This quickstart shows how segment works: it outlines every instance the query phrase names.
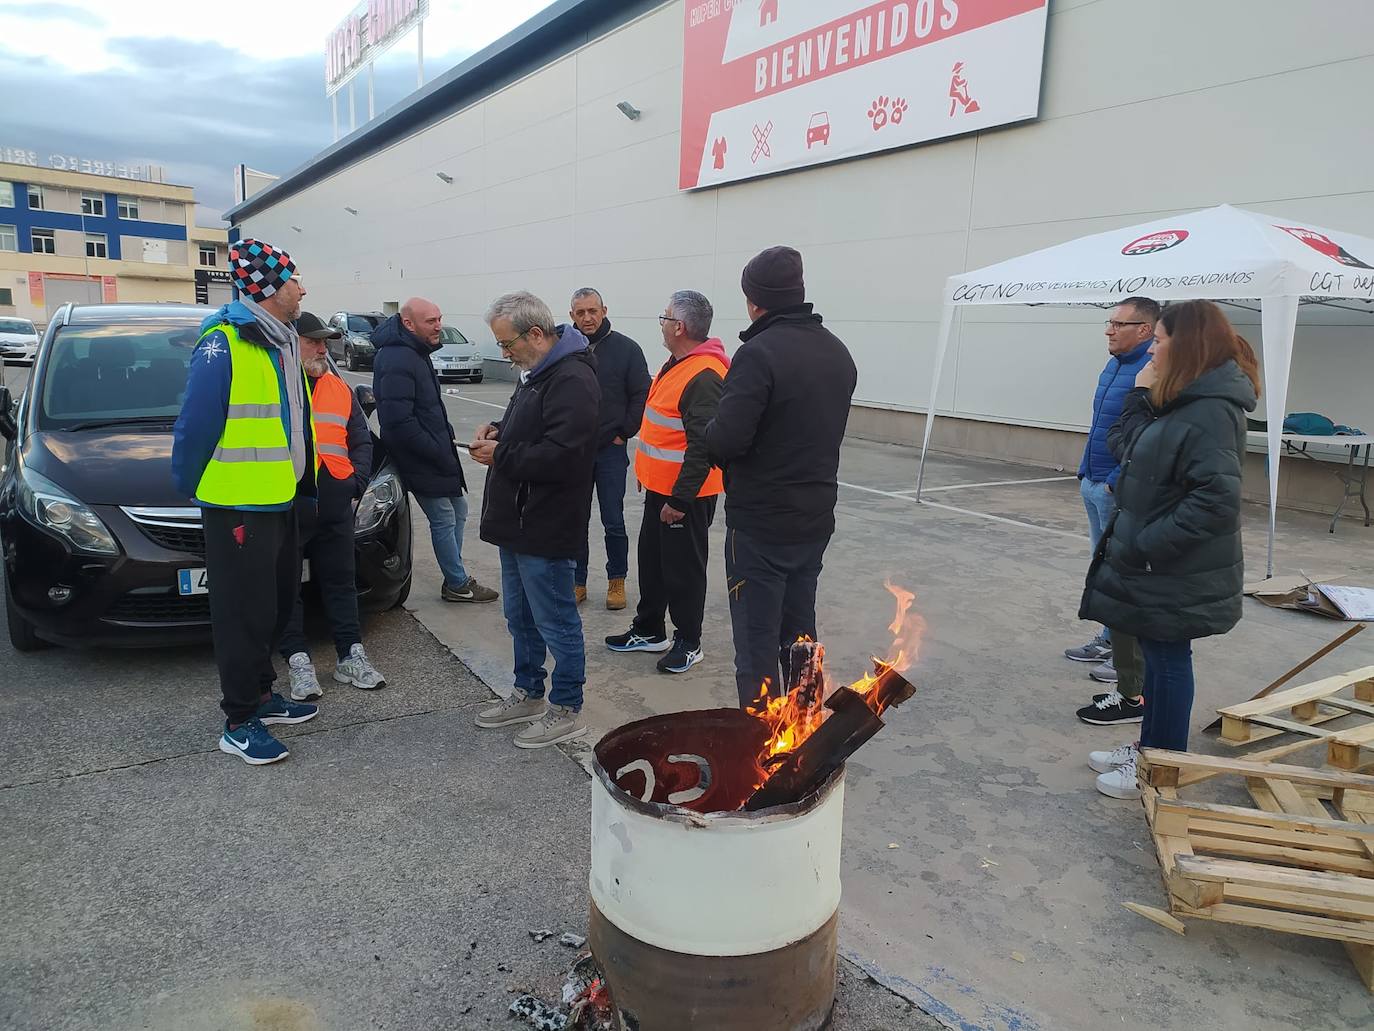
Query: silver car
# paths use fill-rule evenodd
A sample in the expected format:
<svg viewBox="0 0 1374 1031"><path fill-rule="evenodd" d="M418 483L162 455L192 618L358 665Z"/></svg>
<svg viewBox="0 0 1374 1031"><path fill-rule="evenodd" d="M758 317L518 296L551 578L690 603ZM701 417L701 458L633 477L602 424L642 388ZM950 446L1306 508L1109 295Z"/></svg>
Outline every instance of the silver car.
<svg viewBox="0 0 1374 1031"><path fill-rule="evenodd" d="M439 379L465 379L478 384L483 381L483 360L474 344L457 329L450 326L443 326L440 333L440 347L431 353L431 362Z"/></svg>
<svg viewBox="0 0 1374 1031"><path fill-rule="evenodd" d="M0 315L0 356L5 361L32 364L38 348L39 334L33 322L20 318Z"/></svg>

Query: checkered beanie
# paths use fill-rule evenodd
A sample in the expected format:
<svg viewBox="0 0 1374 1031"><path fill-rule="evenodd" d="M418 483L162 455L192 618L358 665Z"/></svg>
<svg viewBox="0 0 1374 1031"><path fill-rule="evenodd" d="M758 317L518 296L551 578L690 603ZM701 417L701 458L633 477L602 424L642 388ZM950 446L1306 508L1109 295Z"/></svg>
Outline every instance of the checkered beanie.
<svg viewBox="0 0 1374 1031"><path fill-rule="evenodd" d="M288 253L263 242L248 238L231 245L229 252L229 265L235 284L239 291L254 301L261 301L270 297L286 283L295 272L296 268Z"/></svg>

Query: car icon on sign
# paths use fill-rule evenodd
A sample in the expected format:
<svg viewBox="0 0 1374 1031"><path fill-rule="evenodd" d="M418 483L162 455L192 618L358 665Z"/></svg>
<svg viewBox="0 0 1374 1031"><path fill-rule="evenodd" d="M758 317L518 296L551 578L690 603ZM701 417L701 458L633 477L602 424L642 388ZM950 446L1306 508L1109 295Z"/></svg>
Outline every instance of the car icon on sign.
<svg viewBox="0 0 1374 1031"><path fill-rule="evenodd" d="M830 124L827 112L817 112L811 117L807 132L806 142L808 151L814 143L828 144L830 136Z"/></svg>

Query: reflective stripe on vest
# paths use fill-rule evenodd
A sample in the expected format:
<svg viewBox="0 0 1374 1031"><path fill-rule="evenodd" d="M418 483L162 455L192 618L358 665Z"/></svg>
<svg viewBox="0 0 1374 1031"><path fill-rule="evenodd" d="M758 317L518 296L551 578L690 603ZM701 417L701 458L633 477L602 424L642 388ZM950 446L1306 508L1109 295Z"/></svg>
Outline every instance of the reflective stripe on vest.
<svg viewBox="0 0 1374 1031"><path fill-rule="evenodd" d="M347 384L330 370L316 381L312 393L312 413L316 442L316 469L322 463L335 480L347 480L353 478L354 472L347 445L347 428L353 402L353 395Z"/></svg>
<svg viewBox="0 0 1374 1031"><path fill-rule="evenodd" d="M671 496L685 461L687 445L687 437L680 408L682 392L690 381L706 369L713 369L723 378L728 368L720 358L710 355L690 355L654 379L646 404L635 461L636 477L645 488L659 494ZM715 496L723 492L723 477L720 469L712 467L697 494L698 498Z"/></svg>
<svg viewBox="0 0 1374 1031"><path fill-rule="evenodd" d="M220 440L197 485L196 498L208 504L226 507L279 505L293 500L297 486L286 429L282 421L281 392L277 352L242 340L235 326L225 322L206 331L201 338L218 331L226 337L231 371L230 397Z"/></svg>

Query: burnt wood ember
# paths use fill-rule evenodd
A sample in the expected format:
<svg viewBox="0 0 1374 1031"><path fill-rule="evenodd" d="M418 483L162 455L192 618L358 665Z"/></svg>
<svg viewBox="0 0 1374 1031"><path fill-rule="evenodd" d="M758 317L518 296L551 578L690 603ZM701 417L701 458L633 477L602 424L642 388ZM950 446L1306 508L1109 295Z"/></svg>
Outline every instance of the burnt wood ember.
<svg viewBox="0 0 1374 1031"><path fill-rule="evenodd" d="M747 812L798 801L817 789L856 751L885 725L877 713L912 696L915 688L892 668L879 665L877 681L865 696L845 687L838 688L825 703L832 713L823 724L794 750L785 754L770 776L748 799L742 807Z"/></svg>
<svg viewBox="0 0 1374 1031"><path fill-rule="evenodd" d="M875 661L876 682L866 693L870 706L876 714L881 715L889 708L901 704L913 696L915 687L892 667Z"/></svg>
<svg viewBox="0 0 1374 1031"><path fill-rule="evenodd" d="M791 645L788 666L788 674L784 686L786 694L799 689L798 702L799 708L806 710L819 710L824 697L824 646L818 642L800 640Z"/></svg>

